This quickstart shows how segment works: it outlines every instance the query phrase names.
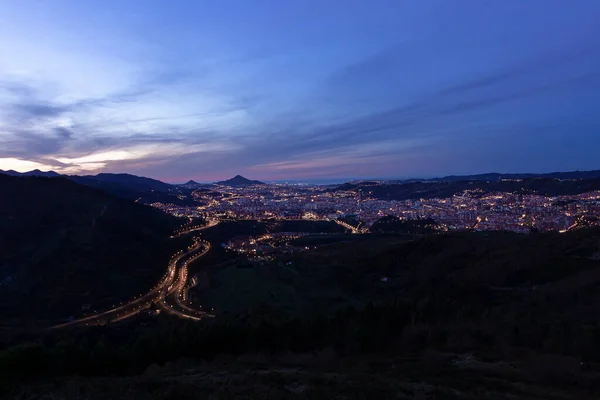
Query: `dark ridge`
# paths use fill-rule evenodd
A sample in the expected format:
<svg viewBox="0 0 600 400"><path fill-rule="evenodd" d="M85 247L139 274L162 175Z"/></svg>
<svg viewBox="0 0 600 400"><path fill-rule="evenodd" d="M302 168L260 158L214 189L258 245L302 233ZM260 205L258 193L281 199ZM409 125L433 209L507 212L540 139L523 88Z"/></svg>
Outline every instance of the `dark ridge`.
<svg viewBox="0 0 600 400"><path fill-rule="evenodd" d="M443 181L419 181L395 183L384 183L376 185L359 183L343 183L332 191L352 190L360 192L381 200L398 200L438 198L446 198L467 191L479 191L482 195L486 193L499 192L519 194L535 194L548 196L575 195L600 189L600 178L580 179L534 178L521 178L514 180L494 180L490 181L478 180Z"/></svg>
<svg viewBox="0 0 600 400"><path fill-rule="evenodd" d="M61 175L53 171L41 171L38 169L22 173L12 170L4 171L0 170L0 174L3 174L11 176L26 176L49 177L57 177L61 176Z"/></svg>
<svg viewBox="0 0 600 400"><path fill-rule="evenodd" d="M101 309L145 291L155 283L164 272L168 258L174 249L169 237L179 224L178 220L156 209L119 198L103 191L78 184L64 177L50 178L0 175L0 286L0 314L5 318L55 318L81 314L82 304L90 303L91 307Z"/></svg>

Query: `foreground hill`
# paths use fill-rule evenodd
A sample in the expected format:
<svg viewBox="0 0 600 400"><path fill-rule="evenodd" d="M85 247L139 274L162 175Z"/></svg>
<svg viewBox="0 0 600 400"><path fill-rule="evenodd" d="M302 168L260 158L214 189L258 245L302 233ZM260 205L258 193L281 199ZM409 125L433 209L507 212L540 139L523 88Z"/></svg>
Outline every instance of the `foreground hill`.
<svg viewBox="0 0 600 400"><path fill-rule="evenodd" d="M164 271L166 262L174 246L167 238L178 224L177 220L155 209L118 198L102 191L80 185L65 178L13 177L0 174L0 286L0 316L42 317L46 318L81 314L83 304L101 308L116 300L123 300L149 288Z"/></svg>
<svg viewBox="0 0 600 400"><path fill-rule="evenodd" d="M66 398L122 398L125 393L132 398L347 398L542 399L597 398L600 391L599 308L600 260L597 254L600 230L584 229L563 234L455 233L416 238L396 235L335 235L340 241L253 265L216 252L199 290L207 295L205 306L215 306L217 318L193 324L167 318L147 321L150 326L134 324L77 331L54 332L41 343L33 341L0 351L0 366L6 372L12 393L34 397L49 393ZM236 227L220 225L204 232L209 240L221 240L220 235ZM250 220L241 222L237 230L251 232L261 227ZM34 377L47 379L31 384Z"/></svg>
<svg viewBox="0 0 600 400"><path fill-rule="evenodd" d="M303 239L301 246L308 245L310 250L281 256L271 262L264 262L251 268L233 261L208 270L207 286L196 290L203 304L220 309L222 315L257 315L264 311L265 315L279 315L299 312L303 315L310 315L316 310L322 313L339 310L349 306L360 308L371 302L382 303L406 299L425 302L429 321L438 323L447 318L453 323L468 315L488 324L498 324L504 328L521 320L524 328L529 318L535 318L538 323L552 324L555 319L595 323L595 317L600 311L600 295L597 289L600 284L600 229L580 229L563 234L556 233L524 235L500 232L464 232L425 236L414 240L414 235L346 235L338 238L339 243L313 247L313 243Z"/></svg>

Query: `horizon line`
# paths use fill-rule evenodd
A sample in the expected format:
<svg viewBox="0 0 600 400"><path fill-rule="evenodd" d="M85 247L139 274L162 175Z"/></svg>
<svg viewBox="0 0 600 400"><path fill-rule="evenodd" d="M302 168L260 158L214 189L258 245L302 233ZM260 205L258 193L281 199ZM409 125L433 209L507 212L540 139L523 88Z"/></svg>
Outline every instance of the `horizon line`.
<svg viewBox="0 0 600 400"><path fill-rule="evenodd" d="M250 179L253 180L259 180L265 183L271 183L276 184L289 183L298 184L302 183L323 184L329 184L342 183L354 181L392 181L397 180L401 181L420 180L427 180L440 179L450 177L494 175L546 175L566 173L581 173L600 172L600 169L596 170L577 170L563 171L541 172L490 172L463 174L449 174L432 176L412 177L349 177L313 178L267 179ZM235 177L212 181L200 181L192 178L184 182L171 179L164 180L156 178L124 172L100 172L94 175L72 174L62 174L52 170L35 169L23 172L11 169L12 170L0 170L0 173L9 173L26 174L34 172L47 173L54 173L61 176L96 176L102 174L129 175L150 179L173 185L183 185L190 181L193 181L198 184L213 184L222 181L230 180ZM246 179L249 179L240 174L235 175L240 176Z"/></svg>

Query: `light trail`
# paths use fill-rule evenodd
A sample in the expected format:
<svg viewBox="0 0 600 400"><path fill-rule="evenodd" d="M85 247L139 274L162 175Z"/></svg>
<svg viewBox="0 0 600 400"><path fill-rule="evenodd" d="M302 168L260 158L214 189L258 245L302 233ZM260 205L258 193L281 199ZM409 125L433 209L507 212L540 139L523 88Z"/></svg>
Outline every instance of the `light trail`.
<svg viewBox="0 0 600 400"><path fill-rule="evenodd" d="M355 227L349 224L344 221L339 220L335 219L334 222L343 227L349 230L354 234L364 233L365 231L365 229L361 229L360 227Z"/></svg>
<svg viewBox="0 0 600 400"><path fill-rule="evenodd" d="M192 263L208 253L211 247L210 243L196 238L193 245L185 250L181 250L172 256L164 276L149 292L126 303L108 310L75 320L53 326L48 329L55 329L72 326L85 326L104 325L126 319L138 314L142 311L150 308L156 303L163 309L172 314L184 319L200 320L204 317L213 317L214 315L193 308L186 304L187 294L188 266ZM193 232L216 226L220 221L210 221L208 225L191 227L182 231L177 231L175 238Z"/></svg>
<svg viewBox="0 0 600 400"><path fill-rule="evenodd" d="M198 244L204 247L200 253L193 255L184 261L179 269L178 278L170 287L164 297L159 301L159 305L167 312L186 319L199 320L205 317L212 317L212 315L200 310L195 309L186 304L187 296L188 266L190 264L206 254L211 248L210 243L203 241L199 241Z"/></svg>

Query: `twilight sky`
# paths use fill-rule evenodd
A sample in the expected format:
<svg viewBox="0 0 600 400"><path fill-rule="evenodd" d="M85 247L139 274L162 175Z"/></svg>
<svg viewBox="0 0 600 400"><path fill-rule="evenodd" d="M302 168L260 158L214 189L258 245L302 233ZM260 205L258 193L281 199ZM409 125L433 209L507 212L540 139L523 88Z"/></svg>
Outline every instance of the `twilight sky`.
<svg viewBox="0 0 600 400"><path fill-rule="evenodd" d="M540 172L600 169L600 1L596 0L380 0L376 1L334 0L196 0L192 1L140 0L0 0L0 169L30 170L36 168L68 173L127 172L174 182L189 180L210 181L241 174L257 180L300 179L421 177L484 172Z"/></svg>

